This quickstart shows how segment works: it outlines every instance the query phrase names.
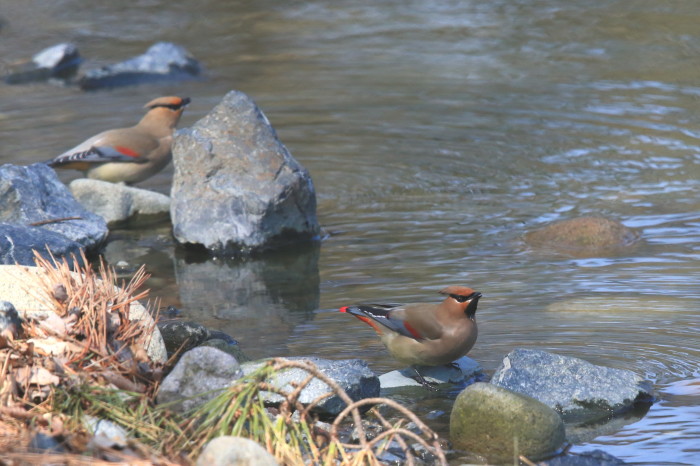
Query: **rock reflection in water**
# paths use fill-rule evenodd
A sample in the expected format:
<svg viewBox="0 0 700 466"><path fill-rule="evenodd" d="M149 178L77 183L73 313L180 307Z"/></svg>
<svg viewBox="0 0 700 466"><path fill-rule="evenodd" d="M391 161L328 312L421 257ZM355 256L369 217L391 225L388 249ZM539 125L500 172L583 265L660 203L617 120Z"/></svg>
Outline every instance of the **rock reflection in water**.
<svg viewBox="0 0 700 466"><path fill-rule="evenodd" d="M320 250L319 245L310 245L293 251L272 253L245 260L212 259L180 251L176 254L175 271L183 311L186 316L210 328L222 331L239 340L244 351L253 357L286 356L286 342L296 326L312 318L312 311L319 307L319 275L318 262Z"/></svg>

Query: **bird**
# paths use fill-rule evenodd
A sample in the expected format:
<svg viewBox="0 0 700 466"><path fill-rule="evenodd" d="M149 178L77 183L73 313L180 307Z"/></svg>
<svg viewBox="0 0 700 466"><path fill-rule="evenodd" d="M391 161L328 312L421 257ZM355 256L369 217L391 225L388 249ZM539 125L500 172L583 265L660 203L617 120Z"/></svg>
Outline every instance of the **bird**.
<svg viewBox="0 0 700 466"><path fill-rule="evenodd" d="M46 162L49 166L58 168L83 170L88 178L117 183L133 184L145 180L163 169L172 159L171 147L175 128L186 106L191 102L188 97L164 96L150 101L143 107L148 110L139 123L132 127L107 130L96 135Z"/></svg>
<svg viewBox="0 0 700 466"><path fill-rule="evenodd" d="M478 330L475 316L479 300L483 295L466 286L449 286L438 292L446 297L440 304L419 303L402 305L386 304L365 304L340 307L339 311L350 314L369 325L374 329L389 352L396 360L411 367L417 375L416 381L430 389L430 385L419 372L418 366L437 366L449 364L468 353L477 341Z"/></svg>

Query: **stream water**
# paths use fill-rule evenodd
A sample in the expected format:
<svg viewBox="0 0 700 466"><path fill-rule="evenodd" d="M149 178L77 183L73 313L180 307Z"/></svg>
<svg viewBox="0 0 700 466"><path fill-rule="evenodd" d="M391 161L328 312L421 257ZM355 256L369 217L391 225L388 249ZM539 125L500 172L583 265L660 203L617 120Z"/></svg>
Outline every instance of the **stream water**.
<svg viewBox="0 0 700 466"><path fill-rule="evenodd" d="M685 0L523 0L408 2L257 1L249 2L205 0L116 2L3 0L0 12L0 64L5 66L61 41L76 42L88 67L115 62L142 53L154 42L166 40L185 46L205 67L204 79L173 84L137 86L90 93L46 84L0 85L0 157L3 163L28 163L48 159L102 129L131 125L140 118L142 104L159 95L174 94L193 98L179 126L191 126L234 88L253 96L294 156L311 172L317 192L319 220L328 236L319 246L284 251L245 261L209 260L175 248L168 225L112 232L105 254L109 260L148 265L152 297L181 308L185 317L232 334L250 356L302 355L366 359L377 373L397 368L369 327L335 310L340 306L362 301L415 302L440 300L435 292L448 284L465 284L483 293L478 312L480 338L470 354L490 373L513 347L530 347L583 358L593 363L634 370L654 381L660 399L642 419L623 422L573 451L600 448L627 461L642 464L700 464L700 146L700 4ZM580 258L545 254L526 248L521 235L554 220L601 214L640 230L642 243L616 256ZM452 400L427 396L411 405L419 412L450 409ZM168 193L173 167L139 186ZM78 174L60 173L66 183Z"/></svg>

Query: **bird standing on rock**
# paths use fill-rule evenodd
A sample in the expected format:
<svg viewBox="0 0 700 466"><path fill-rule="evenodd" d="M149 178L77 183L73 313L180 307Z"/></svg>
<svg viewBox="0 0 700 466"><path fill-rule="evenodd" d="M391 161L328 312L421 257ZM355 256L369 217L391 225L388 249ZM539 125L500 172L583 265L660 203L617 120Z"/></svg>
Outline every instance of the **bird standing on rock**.
<svg viewBox="0 0 700 466"><path fill-rule="evenodd" d="M449 286L439 292L447 297L440 304L410 304L399 306L393 305L371 304L340 307L340 312L348 313L371 326L377 333L392 356L400 362L411 366L418 376L417 380L426 387L430 387L415 366L436 366L448 364L467 354L476 342L478 331L475 318L478 302L482 295L470 288L462 286Z"/></svg>
<svg viewBox="0 0 700 466"><path fill-rule="evenodd" d="M62 154L46 162L50 167L83 170L89 178L116 183L121 182L132 184L145 180L163 169L172 159L171 147L175 128L184 110L190 99L173 96L155 98L144 106L149 110L134 127L107 130L94 136Z"/></svg>

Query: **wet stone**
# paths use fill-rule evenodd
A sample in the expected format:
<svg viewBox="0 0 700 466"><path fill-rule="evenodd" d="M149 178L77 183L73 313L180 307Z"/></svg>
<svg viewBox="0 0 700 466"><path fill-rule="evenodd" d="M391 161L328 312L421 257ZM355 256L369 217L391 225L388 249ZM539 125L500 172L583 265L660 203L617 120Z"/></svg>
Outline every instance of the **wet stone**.
<svg viewBox="0 0 700 466"><path fill-rule="evenodd" d="M247 255L256 250L271 249L300 242L318 241L320 228L316 216L316 198L314 186L308 171L297 162L278 138L268 119L252 100L242 92L232 91L207 115L192 126L177 133L173 146L173 163L175 168L171 193L171 215L175 239L183 245L202 246L212 253L220 255Z"/></svg>
<svg viewBox="0 0 700 466"><path fill-rule="evenodd" d="M200 74L201 66L194 57L182 47L168 42L160 42L153 45L143 54L118 63L88 70L78 79L78 85L84 90L91 90L165 81L177 81L192 79Z"/></svg>
<svg viewBox="0 0 700 466"><path fill-rule="evenodd" d="M35 55L30 62L26 62L17 66L4 78L6 83L11 84L20 84L39 81L45 81L51 79L58 79L67 80L75 75L82 60L76 46L70 43L62 43L46 48Z"/></svg>
<svg viewBox="0 0 700 466"><path fill-rule="evenodd" d="M358 359L336 360L328 360L316 357L294 357L286 359L297 361L308 361L316 365L321 372L335 381L348 395L354 401L366 398L379 396L379 380L365 361ZM322 415L337 415L346 407L345 403L335 394L330 387L316 377L302 390L298 401L306 406L328 392L332 394L313 407L313 411ZM293 390L293 386L302 382L308 377L309 373L301 368L290 368L279 372L272 379L267 382L287 392ZM243 363L241 367L245 375L252 373L263 365L265 360ZM279 403L283 400L282 396L268 392L262 392L266 403Z"/></svg>
<svg viewBox="0 0 700 466"><path fill-rule="evenodd" d="M652 384L631 371L595 365L581 359L549 353L544 351L527 349L516 349L507 355L491 379L492 384L535 398L561 413L566 421L589 420L604 417L630 409L637 402L651 402L653 398Z"/></svg>

